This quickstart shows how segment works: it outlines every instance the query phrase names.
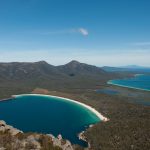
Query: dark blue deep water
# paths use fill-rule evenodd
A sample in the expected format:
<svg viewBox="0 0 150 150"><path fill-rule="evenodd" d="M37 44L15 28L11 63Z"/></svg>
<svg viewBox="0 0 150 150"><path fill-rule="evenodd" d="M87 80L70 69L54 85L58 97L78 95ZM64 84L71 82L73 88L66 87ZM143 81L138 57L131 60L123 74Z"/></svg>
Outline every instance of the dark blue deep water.
<svg viewBox="0 0 150 150"><path fill-rule="evenodd" d="M86 143L78 139L77 134L86 129L90 124L93 124L99 122L100 120L95 114L86 108L82 106L75 103L63 100L63 99L51 97L49 96L32 95L20 96L22 95L18 96L14 99L0 102L0 120L4 120L9 124L25 132L33 131L34 132L45 133L49 134L50 133L56 136L59 134L62 134L63 138L69 139L72 143L77 144L84 146L86 145Z"/></svg>
<svg viewBox="0 0 150 150"><path fill-rule="evenodd" d="M143 90L150 91L150 75L136 75L136 76L132 78L120 79L112 80L108 81L108 84L111 84L120 86L125 87L138 89Z"/></svg>

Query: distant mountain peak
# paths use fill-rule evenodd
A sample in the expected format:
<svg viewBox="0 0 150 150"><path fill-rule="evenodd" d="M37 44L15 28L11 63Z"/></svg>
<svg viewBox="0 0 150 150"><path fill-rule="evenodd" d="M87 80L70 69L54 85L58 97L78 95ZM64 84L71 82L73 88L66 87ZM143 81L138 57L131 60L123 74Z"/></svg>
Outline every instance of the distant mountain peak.
<svg viewBox="0 0 150 150"><path fill-rule="evenodd" d="M136 65L128 65L126 66L122 66L122 68L126 68L135 69L143 69L141 68L145 69L146 68L150 68L148 67Z"/></svg>
<svg viewBox="0 0 150 150"><path fill-rule="evenodd" d="M35 62L35 63L40 64L49 64L47 62L42 60L42 61Z"/></svg>
<svg viewBox="0 0 150 150"><path fill-rule="evenodd" d="M38 79L42 79L49 80L53 83L53 79L59 80L66 79L66 81L71 79L67 76L82 78L84 75L84 77L97 78L101 78L107 76L107 73L102 69L98 67L91 65L83 63L81 63L75 60L73 60L67 64L59 66L54 66L49 64L45 61L31 62L24 62L6 63L0 63L0 79L7 80L13 80L11 81L26 79L33 79L31 80Z"/></svg>
<svg viewBox="0 0 150 150"><path fill-rule="evenodd" d="M68 63L69 64L79 64L81 63L75 60L73 60Z"/></svg>
<svg viewBox="0 0 150 150"><path fill-rule="evenodd" d="M70 68L75 68L82 65L83 64L75 60L72 60L72 61L66 64L65 66L72 67Z"/></svg>
<svg viewBox="0 0 150 150"><path fill-rule="evenodd" d="M81 75L88 76L86 75L91 76L95 76L93 75L98 76L100 74L105 73L105 71L95 66L83 63L81 63L75 60L72 60L72 61L64 65L58 66L58 69L62 72L70 76L74 76L78 75L79 76Z"/></svg>

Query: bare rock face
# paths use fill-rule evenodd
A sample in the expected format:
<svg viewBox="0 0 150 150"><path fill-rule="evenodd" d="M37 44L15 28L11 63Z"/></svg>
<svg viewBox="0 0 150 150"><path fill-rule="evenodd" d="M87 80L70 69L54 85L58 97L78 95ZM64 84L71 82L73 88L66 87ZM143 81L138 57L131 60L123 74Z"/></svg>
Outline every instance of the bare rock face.
<svg viewBox="0 0 150 150"><path fill-rule="evenodd" d="M5 121L0 121L0 150L5 150L9 149L16 150L47 150L51 149L55 150L73 150L73 146L72 145L68 140L64 140L61 135L58 135L58 137L54 137L54 136L50 134L44 135L45 134L29 133L24 133L21 131L11 126L6 124Z"/></svg>
<svg viewBox="0 0 150 150"><path fill-rule="evenodd" d="M54 145L60 147L64 150L73 150L73 148L70 142L71 141L65 140L61 137L63 136L59 134L57 137L57 138L50 134L47 135L50 136L52 139Z"/></svg>
<svg viewBox="0 0 150 150"><path fill-rule="evenodd" d="M7 132L9 133L13 136L17 135L19 133L23 133L23 132L17 129L12 127L12 126L6 124L5 121L0 121L0 132L4 132L2 133Z"/></svg>
<svg viewBox="0 0 150 150"><path fill-rule="evenodd" d="M0 150L6 150L6 148L2 147L1 146Z"/></svg>

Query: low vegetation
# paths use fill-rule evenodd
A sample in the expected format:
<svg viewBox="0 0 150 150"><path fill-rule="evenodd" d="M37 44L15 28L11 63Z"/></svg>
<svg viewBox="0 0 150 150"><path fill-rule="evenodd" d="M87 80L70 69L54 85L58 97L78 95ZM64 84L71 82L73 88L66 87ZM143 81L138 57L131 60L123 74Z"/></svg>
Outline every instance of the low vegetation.
<svg viewBox="0 0 150 150"><path fill-rule="evenodd" d="M150 111L149 106L144 106L133 103L134 95L131 97L129 97L124 87L119 90L125 91L124 94L118 95L110 95L98 93L95 92L96 89L101 89L109 86L106 84L107 80L124 76L125 75L107 73L100 70L100 72L96 69L90 66L86 67L75 62L70 64L66 66L62 66L58 68L60 73L51 66L53 73L47 68L51 67L44 63L43 61L38 64L29 66L31 67L28 71L28 67L19 66L21 73L18 74L18 67L15 68L16 72L12 69L15 73L16 77L14 76L11 77L11 69L1 70L0 71L4 71L3 74L0 72L1 76L0 81L1 81L0 88L0 98L2 99L11 97L11 95L26 93L37 93L57 95L74 99L95 107L97 110L110 119L111 120L105 123L101 122L97 124L93 127L88 129L85 134L90 145L92 150L146 150L150 149ZM42 146L43 150L52 149L60 149L57 147L51 147L51 141L44 135L42 135L42 138L39 138L40 145ZM13 139L9 134L5 133L0 133L0 143L4 142L4 145L7 146L7 149L11 149L12 145L10 144ZM128 89L128 91L135 93L135 99L139 93L144 100L144 96L148 101L150 98L150 94L142 92ZM23 138L27 134L18 135L18 139ZM76 149L83 149L79 146L76 146ZM32 71L35 67L38 72ZM76 70L80 70L81 74ZM44 70L40 68L42 66ZM87 72L89 69L89 75ZM115 88L112 85L111 88ZM30 144L28 147L32 147ZM22 68L24 69L22 72Z"/></svg>

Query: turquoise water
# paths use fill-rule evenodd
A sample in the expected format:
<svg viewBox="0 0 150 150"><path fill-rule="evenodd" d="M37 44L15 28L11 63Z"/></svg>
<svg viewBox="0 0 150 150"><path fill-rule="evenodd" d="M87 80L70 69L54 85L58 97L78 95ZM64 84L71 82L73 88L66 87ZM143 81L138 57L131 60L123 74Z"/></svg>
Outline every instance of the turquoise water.
<svg viewBox="0 0 150 150"><path fill-rule="evenodd" d="M120 79L112 80L108 81L108 84L118 85L119 86L131 88L142 90L150 91L150 75L136 75L136 76L132 78Z"/></svg>
<svg viewBox="0 0 150 150"><path fill-rule="evenodd" d="M62 134L63 138L69 139L72 143L77 144L84 146L86 146L86 143L78 139L77 134L86 129L90 124L93 124L99 122L100 120L95 114L86 108L82 106L75 103L63 100L63 99L46 96L32 95L21 96L21 95L16 97L16 98L12 100L4 101L0 102L0 120L4 120L9 124L25 132L29 132L29 131L49 134L50 133L56 136L59 134Z"/></svg>

